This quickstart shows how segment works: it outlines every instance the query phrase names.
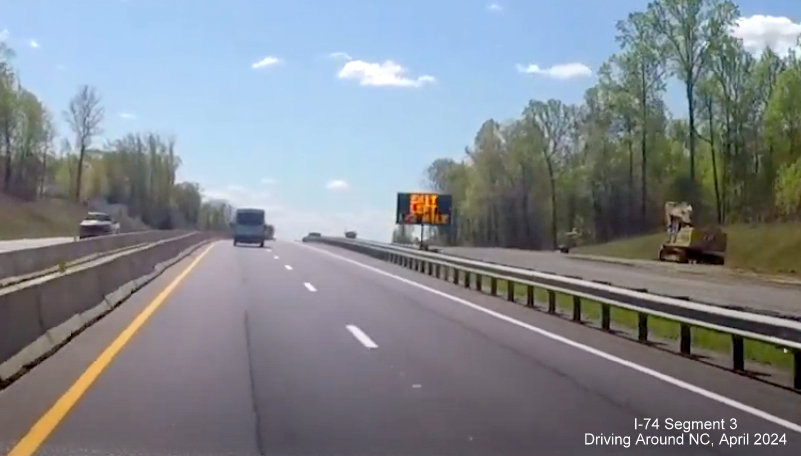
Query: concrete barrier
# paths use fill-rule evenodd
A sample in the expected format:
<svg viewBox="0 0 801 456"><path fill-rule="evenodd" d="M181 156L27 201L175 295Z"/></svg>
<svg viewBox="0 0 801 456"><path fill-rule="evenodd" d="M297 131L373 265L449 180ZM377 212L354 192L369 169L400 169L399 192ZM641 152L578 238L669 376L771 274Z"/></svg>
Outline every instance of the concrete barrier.
<svg viewBox="0 0 801 456"><path fill-rule="evenodd" d="M0 253L0 279L23 276L52 268L62 263L67 263L96 254L133 246L144 243L154 242L180 236L190 232L182 230L174 230L162 231L154 230L149 231L98 237L30 249L16 250Z"/></svg>
<svg viewBox="0 0 801 456"><path fill-rule="evenodd" d="M71 337L120 304L132 294L166 269L214 237L211 233L192 232L100 259L95 262L71 269L62 274L55 274L8 287L0 290L0 386L19 375L30 365L42 359L62 345Z"/></svg>
<svg viewBox="0 0 801 456"><path fill-rule="evenodd" d="M0 362L4 361L9 358L22 348L31 343L45 331L39 319L39 290L32 288L25 288L13 294L0 294Z"/></svg>

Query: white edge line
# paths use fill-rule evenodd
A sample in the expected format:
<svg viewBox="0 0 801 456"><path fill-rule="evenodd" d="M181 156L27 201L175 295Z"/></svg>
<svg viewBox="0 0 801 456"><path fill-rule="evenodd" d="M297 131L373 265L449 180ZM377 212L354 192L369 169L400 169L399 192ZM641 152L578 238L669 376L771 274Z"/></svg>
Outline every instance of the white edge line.
<svg viewBox="0 0 801 456"><path fill-rule="evenodd" d="M378 348L377 344L366 334L359 328L354 325L347 325L346 327L357 340L368 349L373 349Z"/></svg>
<svg viewBox="0 0 801 456"><path fill-rule="evenodd" d="M286 264L288 265L283 266L286 268L284 269L290 270L294 269L291 267L293 266Z"/></svg>
<svg viewBox="0 0 801 456"><path fill-rule="evenodd" d="M304 282L304 286L306 287L308 291L312 292L316 292L317 291L315 287L310 283L308 282Z"/></svg>
<svg viewBox="0 0 801 456"><path fill-rule="evenodd" d="M483 307L466 300L388 272L380 269L328 251L306 245L300 244L301 246L333 257L424 290L512 324L536 333L553 340L581 350L609 361L634 370L686 390L781 426L801 434L801 425L794 423L733 399L705 389L668 375L572 340Z"/></svg>

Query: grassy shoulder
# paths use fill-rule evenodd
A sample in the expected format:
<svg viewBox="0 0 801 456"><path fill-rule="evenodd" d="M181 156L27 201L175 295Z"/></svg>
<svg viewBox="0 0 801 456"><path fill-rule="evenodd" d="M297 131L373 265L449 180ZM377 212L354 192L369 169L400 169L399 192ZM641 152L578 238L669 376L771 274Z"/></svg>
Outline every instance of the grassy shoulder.
<svg viewBox="0 0 801 456"><path fill-rule="evenodd" d="M792 274L801 274L801 223L783 223L779 224L743 225L730 225L724 229L728 236L728 245L726 259L726 267L765 273ZM583 246L572 249L574 253L634 259L656 260L659 248L665 237L664 233L659 233L618 240L608 243Z"/></svg>
<svg viewBox="0 0 801 456"><path fill-rule="evenodd" d="M120 205L108 205L89 208L65 199L50 198L33 201L25 201L0 193L0 240L31 238L73 236L77 235L79 224L90 210L107 212L120 222L123 232L146 230L150 228L139 219L127 216L127 211L121 211Z"/></svg>
<svg viewBox="0 0 801 456"><path fill-rule="evenodd" d="M17 199L0 193L0 239L12 239L63 236L71 236L76 234L79 223L87 213L87 209L82 206L65 200L53 199L46 199L28 202Z"/></svg>
<svg viewBox="0 0 801 456"><path fill-rule="evenodd" d="M781 348L770 344L752 340L744 340L745 360L787 371L793 368L793 356ZM693 350L707 351L722 354L727 354L731 352L731 335L701 328L694 328L692 330L692 342ZM679 323L656 317L648 317L649 338L666 341L678 341L680 332L680 327ZM625 309L612 307L610 314L611 324L614 330L632 333L638 328L638 316L636 312ZM601 319L601 303L589 300L582 300L581 312L583 321L598 323ZM556 311L562 314L569 314L572 310L573 302L570 296L560 293L556 293ZM535 301L540 306L544 306L548 299L546 290L535 289ZM518 303L525 302L526 298L526 288L518 285L515 289L515 296ZM509 284L500 280L497 285L498 296L505 296Z"/></svg>

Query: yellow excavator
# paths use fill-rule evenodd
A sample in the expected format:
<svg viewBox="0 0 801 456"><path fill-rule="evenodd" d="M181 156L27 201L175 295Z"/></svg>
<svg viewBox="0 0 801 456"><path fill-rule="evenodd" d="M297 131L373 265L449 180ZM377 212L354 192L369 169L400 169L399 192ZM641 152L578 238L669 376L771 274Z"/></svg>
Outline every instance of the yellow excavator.
<svg viewBox="0 0 801 456"><path fill-rule="evenodd" d="M718 227L703 228L695 227L692 221L693 207L686 202L666 202L665 207L665 219L667 231L667 238L659 250L659 261L672 261L682 263L702 263L724 265L727 245L727 234Z"/></svg>

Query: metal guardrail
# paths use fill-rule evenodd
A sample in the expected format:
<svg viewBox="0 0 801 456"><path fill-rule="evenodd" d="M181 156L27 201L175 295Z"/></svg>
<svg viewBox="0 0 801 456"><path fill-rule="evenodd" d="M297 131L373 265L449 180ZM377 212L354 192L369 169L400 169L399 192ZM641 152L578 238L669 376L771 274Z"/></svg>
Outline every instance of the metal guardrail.
<svg viewBox="0 0 801 456"><path fill-rule="evenodd" d="M730 335L732 345L732 370L745 372L745 340L761 341L791 351L793 358L793 388L801 390L801 322L785 318L759 314L676 298L652 294L642 291L613 286L609 284L468 259L369 241L322 237L313 241L346 248L440 278L471 288L471 279L475 279L475 288L482 291L482 277L490 280L490 295L498 296L498 282L506 282L506 300L515 301L517 286L525 286L526 307L534 307L536 288L547 291L547 313L556 313L556 295L561 293L572 297L572 320L582 322L582 300L598 302L601 308L601 330L611 331L611 307L625 309L637 313L637 340L648 343L648 316L671 321L680 324L679 343L681 355L692 355L692 327L703 328Z"/></svg>

